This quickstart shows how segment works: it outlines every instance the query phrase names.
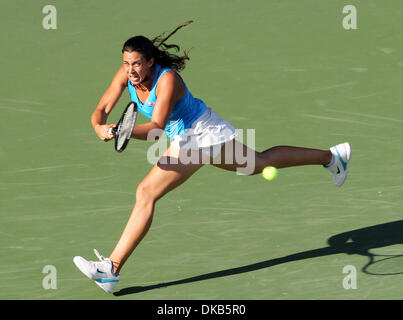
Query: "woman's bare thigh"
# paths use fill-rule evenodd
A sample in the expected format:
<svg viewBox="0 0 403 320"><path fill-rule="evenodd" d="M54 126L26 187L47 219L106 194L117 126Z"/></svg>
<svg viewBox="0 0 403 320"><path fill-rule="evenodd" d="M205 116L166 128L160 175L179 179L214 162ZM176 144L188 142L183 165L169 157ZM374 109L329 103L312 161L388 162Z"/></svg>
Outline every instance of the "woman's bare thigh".
<svg viewBox="0 0 403 320"><path fill-rule="evenodd" d="M141 187L146 189L149 195L156 200L160 198L170 191L174 189L180 185L193 175L193 174L204 165L201 161L189 161L190 157L197 158L195 157L201 153L197 150L193 150L191 154L187 153L184 157L184 151L170 146L161 157L141 183Z"/></svg>

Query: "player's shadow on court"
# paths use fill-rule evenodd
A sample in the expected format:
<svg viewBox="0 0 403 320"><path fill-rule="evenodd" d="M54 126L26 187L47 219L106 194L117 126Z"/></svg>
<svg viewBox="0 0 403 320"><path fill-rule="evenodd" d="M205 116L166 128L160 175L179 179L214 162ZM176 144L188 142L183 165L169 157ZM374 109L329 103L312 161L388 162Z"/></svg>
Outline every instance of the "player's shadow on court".
<svg viewBox="0 0 403 320"><path fill-rule="evenodd" d="M327 240L328 246L326 247L300 252L285 256L247 265L204 274L173 281L146 286L135 286L122 289L114 294L116 296L138 293L159 288L212 279L250 272L290 262L337 254L356 254L368 257L369 261L366 265L362 267L361 271L368 274L377 274L368 271L368 267L374 264L374 254L369 250L379 248L397 244L403 244L403 220L357 229L332 236ZM399 268L400 272L385 272L381 273L382 275L403 274L403 268ZM402 255L397 256L388 256L389 258L394 257L402 257Z"/></svg>

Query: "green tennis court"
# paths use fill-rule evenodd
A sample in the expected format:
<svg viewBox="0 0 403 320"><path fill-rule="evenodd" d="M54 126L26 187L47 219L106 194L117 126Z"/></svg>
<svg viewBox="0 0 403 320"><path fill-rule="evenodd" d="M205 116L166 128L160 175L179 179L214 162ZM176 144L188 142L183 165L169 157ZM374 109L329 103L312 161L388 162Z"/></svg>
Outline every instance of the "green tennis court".
<svg viewBox="0 0 403 320"><path fill-rule="evenodd" d="M306 1L241 1L151 0L146 3L138 1L48 1L8 0L1 3L0 39L1 45L0 127L2 139L0 146L0 262L1 299L314 299L402 299L403 269L401 258L403 251L403 176L402 39L403 3L397 0ZM276 145L292 145L325 149L342 142L351 142L353 154L349 167L349 177L342 188L333 187L329 173L319 167L303 167L280 170L278 178L270 182L259 176L248 177L206 166L182 186L159 201L150 231L124 267L116 294L108 295L81 274L72 261L77 254L94 260L93 247L107 257L115 245L133 208L136 186L153 166L146 159L151 142L132 141L123 153L114 152L112 142L106 144L98 139L90 125L90 116L121 63L122 43L133 35L157 36L190 19L195 23L177 33L171 40L190 50L190 60L182 75L194 96L202 99L222 117L243 131L245 143L247 129L255 129L255 149L263 150ZM345 30L343 7L351 4L357 8L357 29ZM57 29L44 29L43 22L47 15L41 11L48 4L57 9ZM126 91L109 119L116 122L130 97Z"/></svg>

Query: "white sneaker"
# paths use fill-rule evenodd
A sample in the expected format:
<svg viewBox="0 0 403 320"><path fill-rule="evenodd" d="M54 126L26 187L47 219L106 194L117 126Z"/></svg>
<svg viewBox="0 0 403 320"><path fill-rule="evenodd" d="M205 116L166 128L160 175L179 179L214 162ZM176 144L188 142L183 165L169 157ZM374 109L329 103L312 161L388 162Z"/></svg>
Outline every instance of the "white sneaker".
<svg viewBox="0 0 403 320"><path fill-rule="evenodd" d="M328 166L323 166L327 169L332 173L332 179L334 186L341 187L344 183L346 179L348 174L347 163L350 161L352 152L351 151L350 143L346 142L345 143L339 144L330 148L333 155L332 163Z"/></svg>
<svg viewBox="0 0 403 320"><path fill-rule="evenodd" d="M113 265L111 260L100 255L98 251L94 248L94 252L100 261L88 261L82 257L78 256L74 257L73 261L79 270L92 280L105 291L109 293L112 293L118 282L121 276L114 274L113 269Z"/></svg>

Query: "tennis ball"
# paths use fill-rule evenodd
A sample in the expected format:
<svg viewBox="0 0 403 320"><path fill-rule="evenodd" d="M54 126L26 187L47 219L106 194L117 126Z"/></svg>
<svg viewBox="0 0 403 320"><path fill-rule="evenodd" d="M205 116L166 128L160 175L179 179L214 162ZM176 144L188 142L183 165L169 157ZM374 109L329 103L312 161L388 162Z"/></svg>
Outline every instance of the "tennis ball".
<svg viewBox="0 0 403 320"><path fill-rule="evenodd" d="M270 166L263 168L262 174L265 179L270 180L270 181L275 179L277 176L278 170L274 167Z"/></svg>

